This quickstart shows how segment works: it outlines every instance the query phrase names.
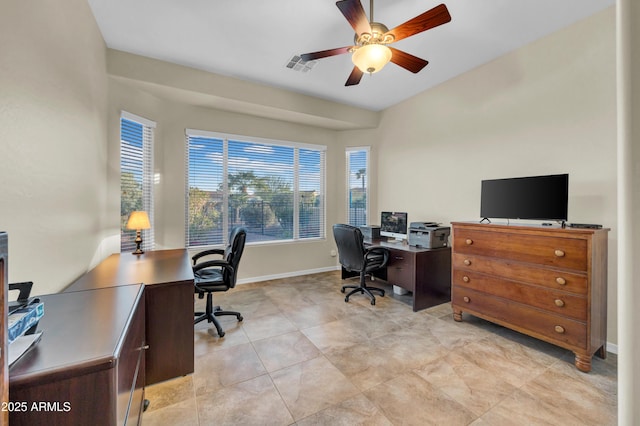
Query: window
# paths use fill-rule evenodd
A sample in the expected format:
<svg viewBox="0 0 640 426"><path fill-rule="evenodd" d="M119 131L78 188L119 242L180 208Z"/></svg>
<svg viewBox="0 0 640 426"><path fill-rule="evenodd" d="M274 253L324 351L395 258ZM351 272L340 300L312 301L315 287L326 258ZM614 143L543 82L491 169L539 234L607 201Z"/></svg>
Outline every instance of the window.
<svg viewBox="0 0 640 426"><path fill-rule="evenodd" d="M353 226L364 226L368 224L368 207L369 155L369 147L363 147L359 148L347 148L346 153L347 175L347 189L348 223Z"/></svg>
<svg viewBox="0 0 640 426"><path fill-rule="evenodd" d="M121 176L121 252L132 252L136 247L135 240L137 231L125 229L130 212L142 210L148 213L152 229L142 231L142 250L152 250L154 246L153 211L153 168L152 155L154 122L123 111L121 115L121 131L120 154Z"/></svg>
<svg viewBox="0 0 640 426"><path fill-rule="evenodd" d="M248 230L247 242L261 242L291 240L300 240L325 237L325 191L325 147L223 134L187 129L186 144L187 171L186 240L187 247L225 244L231 227L242 226Z"/></svg>

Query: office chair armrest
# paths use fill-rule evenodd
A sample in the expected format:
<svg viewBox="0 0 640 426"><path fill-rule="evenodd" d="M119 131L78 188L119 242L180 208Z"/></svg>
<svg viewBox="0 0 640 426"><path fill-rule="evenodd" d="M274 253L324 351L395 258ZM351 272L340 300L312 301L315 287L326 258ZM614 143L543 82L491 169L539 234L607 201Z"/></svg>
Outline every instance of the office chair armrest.
<svg viewBox="0 0 640 426"><path fill-rule="evenodd" d="M368 263L369 256L372 255L383 255L383 260L381 265L380 266L382 267L386 265L388 261L389 257L389 252L387 248L380 246L371 246L366 248L365 249L365 262Z"/></svg>
<svg viewBox="0 0 640 426"><path fill-rule="evenodd" d="M210 249L195 254L192 257L193 264L196 265L198 259L199 259L205 256L212 255L224 255L225 252L224 249Z"/></svg>
<svg viewBox="0 0 640 426"><path fill-rule="evenodd" d="M229 273L233 273L234 269L229 263L224 260L213 260L209 261L205 261L193 266L193 271L194 273L202 269L213 267L220 267L228 270Z"/></svg>

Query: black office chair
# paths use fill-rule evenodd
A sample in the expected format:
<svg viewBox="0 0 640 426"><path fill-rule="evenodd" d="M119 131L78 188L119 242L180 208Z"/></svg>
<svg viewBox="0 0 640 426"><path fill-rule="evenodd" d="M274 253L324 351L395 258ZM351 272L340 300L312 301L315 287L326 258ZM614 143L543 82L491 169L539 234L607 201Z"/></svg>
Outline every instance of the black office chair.
<svg viewBox="0 0 640 426"><path fill-rule="evenodd" d="M363 241L363 235L360 229L356 227L344 224L335 224L333 227L334 238L337 245L339 256L339 261L343 268L350 272L358 272L360 275L360 281L359 285L344 285L341 290L344 293L347 288L354 289L346 295L345 302L348 302L351 295L357 292L368 295L371 300L371 305L375 305L375 297L371 291L378 291L384 298L385 292L382 288L370 287L366 286L366 274L371 273L382 268L386 267L389 257L389 253L387 249L379 246L365 247Z"/></svg>
<svg viewBox="0 0 640 426"><path fill-rule="evenodd" d="M238 227L231 230L228 246L224 249L212 249L203 251L192 256L195 282L195 291L200 299L204 298L204 294L207 293L206 312L195 312L195 324L205 320L214 324L219 336L223 337L225 333L215 316L230 315L236 316L238 321L242 321L243 317L239 312L222 310L219 306L213 306L212 292L223 292L235 287L239 263L244 249L246 238L246 229ZM198 262L204 257L209 255L220 255L223 259Z"/></svg>

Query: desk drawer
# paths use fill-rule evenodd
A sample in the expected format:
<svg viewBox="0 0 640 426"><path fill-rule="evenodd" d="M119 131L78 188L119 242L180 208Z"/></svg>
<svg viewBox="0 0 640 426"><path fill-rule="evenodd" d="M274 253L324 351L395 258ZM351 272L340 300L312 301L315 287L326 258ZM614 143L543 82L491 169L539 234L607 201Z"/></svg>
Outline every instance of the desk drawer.
<svg viewBox="0 0 640 426"><path fill-rule="evenodd" d="M392 284L399 286L409 291L414 292L415 290L415 255L412 253L393 250L390 250L389 259L387 266L387 281Z"/></svg>
<svg viewBox="0 0 640 426"><path fill-rule="evenodd" d="M586 349L587 337L587 328L585 323L557 315L499 297L486 294L463 287L453 285L452 304L459 309L519 331L558 345L564 347Z"/></svg>
<svg viewBox="0 0 640 426"><path fill-rule="evenodd" d="M136 309L119 356L117 378L118 383L117 386L118 395L117 400L117 412L118 424L127 424L127 419L135 419L135 423L141 414L140 409L142 402L142 389L144 386L144 381L140 375L145 373L145 294L143 294Z"/></svg>

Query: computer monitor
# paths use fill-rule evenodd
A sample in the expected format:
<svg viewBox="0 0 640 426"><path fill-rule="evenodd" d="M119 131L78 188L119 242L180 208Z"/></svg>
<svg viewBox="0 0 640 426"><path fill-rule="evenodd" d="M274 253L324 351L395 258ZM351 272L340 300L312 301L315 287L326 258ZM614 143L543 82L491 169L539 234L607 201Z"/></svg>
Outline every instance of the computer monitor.
<svg viewBox="0 0 640 426"><path fill-rule="evenodd" d="M395 240L400 241L407 239L407 226L408 222L407 220L408 214L405 212L383 212L381 214L381 222L380 235L382 236L394 238Z"/></svg>

